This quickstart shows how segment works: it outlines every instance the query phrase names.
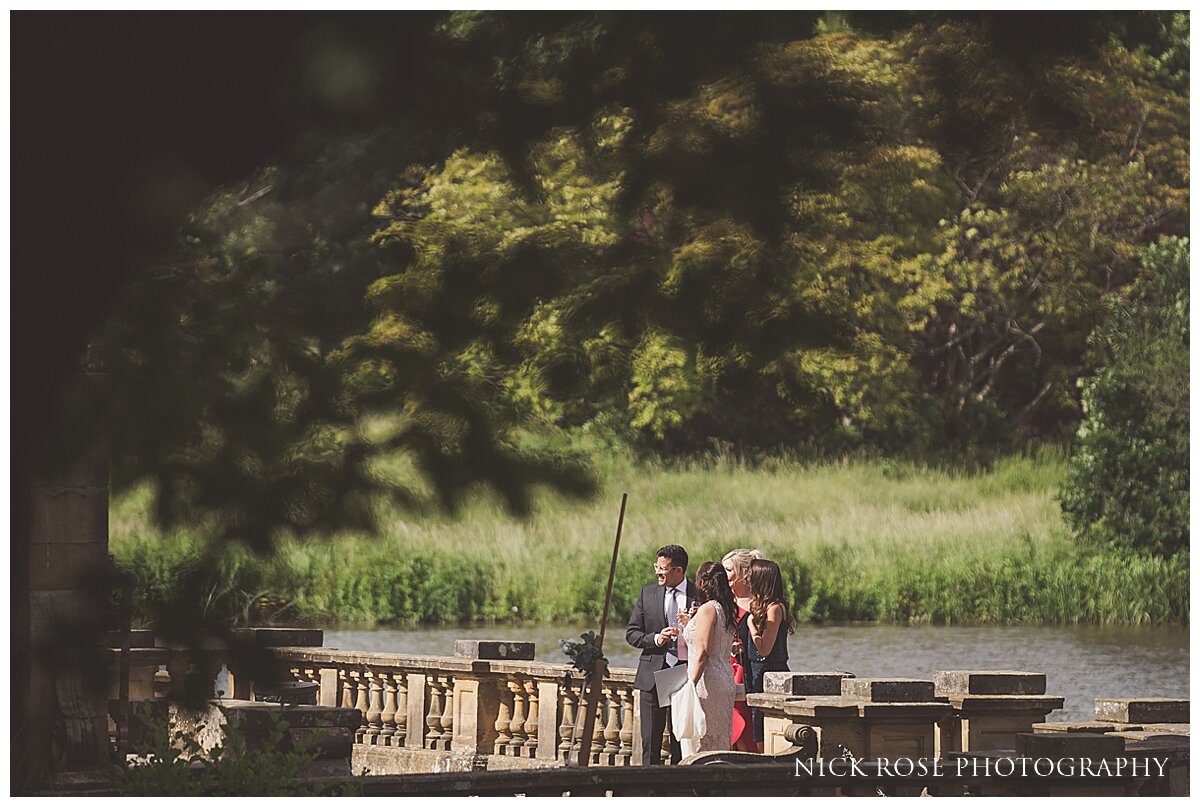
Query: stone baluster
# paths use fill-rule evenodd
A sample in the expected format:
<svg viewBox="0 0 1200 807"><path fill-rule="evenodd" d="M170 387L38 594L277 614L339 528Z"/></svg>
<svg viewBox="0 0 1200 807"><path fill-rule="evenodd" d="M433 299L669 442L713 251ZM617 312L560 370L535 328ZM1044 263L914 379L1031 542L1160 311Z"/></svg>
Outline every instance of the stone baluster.
<svg viewBox="0 0 1200 807"><path fill-rule="evenodd" d="M368 690L368 703L365 718L367 726L364 732L363 743L370 745L377 745L382 729L382 684L379 671L373 670L364 672Z"/></svg>
<svg viewBox="0 0 1200 807"><path fill-rule="evenodd" d="M406 742L408 723L408 699L407 676L403 671L395 675L396 692L395 731L390 744L394 747L404 747Z"/></svg>
<svg viewBox="0 0 1200 807"><path fill-rule="evenodd" d="M607 700L605 689L601 685L597 690L597 702L595 706L596 717L594 721L590 758L591 765L605 765L604 744L604 719Z"/></svg>
<svg viewBox="0 0 1200 807"><path fill-rule="evenodd" d="M512 739L511 726L513 710L512 704L513 700L512 692L507 686L501 685L498 689L498 709L497 718L494 726L497 732L497 737L494 744L494 754L503 756L508 754Z"/></svg>
<svg viewBox="0 0 1200 807"><path fill-rule="evenodd" d="M603 751L608 765L617 765L617 754L620 748L620 727L619 722L620 704L616 694L616 688L612 683L605 687L607 702L607 717L603 732L605 743Z"/></svg>
<svg viewBox="0 0 1200 807"><path fill-rule="evenodd" d="M319 671L311 667L295 667L290 670L291 679L299 683L320 683L320 675Z"/></svg>
<svg viewBox="0 0 1200 807"><path fill-rule="evenodd" d="M622 684L617 690L620 701L621 713L621 722L619 734L620 748L618 752L619 759L617 764L627 766L632 764L632 759L634 732L634 691L630 685Z"/></svg>
<svg viewBox="0 0 1200 807"><path fill-rule="evenodd" d="M441 676L440 680L444 690L444 706L439 719L441 730L441 750L450 750L454 733L454 679L448 676Z"/></svg>
<svg viewBox="0 0 1200 807"><path fill-rule="evenodd" d="M389 672L383 672L379 674L383 692L383 704L380 719L381 727L376 744L383 746L391 746L391 739L396 735L397 687L396 676Z"/></svg>
<svg viewBox="0 0 1200 807"><path fill-rule="evenodd" d="M365 670L355 670L351 672L356 690L356 697L353 707L359 711L363 717L363 721L355 736L355 742L360 743L365 742L368 725L366 717L369 708L368 701L368 683Z"/></svg>
<svg viewBox="0 0 1200 807"><path fill-rule="evenodd" d="M562 761L567 761L571 754L573 734L575 719L576 696L569 677L564 679L559 689L561 704L561 721L558 731L559 735L558 758Z"/></svg>
<svg viewBox="0 0 1200 807"><path fill-rule="evenodd" d="M341 708L353 708L354 704L356 689L351 680L349 670L339 668L338 671L338 686L340 694L338 700L339 704Z"/></svg>
<svg viewBox="0 0 1200 807"><path fill-rule="evenodd" d="M575 726L573 730L574 741L572 745L571 754L572 759L578 760L582 751L582 741L586 719L586 697L587 681L584 679L579 681L579 688L576 694L576 703ZM595 748L594 742L592 748Z"/></svg>
<svg viewBox="0 0 1200 807"><path fill-rule="evenodd" d="M441 714L443 705L441 684L437 676L429 675L427 679L428 683L428 704L425 722L427 728L425 742L425 748L436 750L440 748L439 742L442 738L441 727Z"/></svg>
<svg viewBox="0 0 1200 807"><path fill-rule="evenodd" d="M536 759L539 739L538 731L539 709L538 687L536 680L529 678L524 683L524 689L527 696L528 706L528 716L524 725L524 731L527 739L523 750L526 757Z"/></svg>
<svg viewBox="0 0 1200 807"><path fill-rule="evenodd" d="M525 706L526 700L524 688L520 680L507 680L507 688L513 692L514 707L512 719L509 726L512 737L509 746L509 756L521 757L527 739L525 731L526 715Z"/></svg>

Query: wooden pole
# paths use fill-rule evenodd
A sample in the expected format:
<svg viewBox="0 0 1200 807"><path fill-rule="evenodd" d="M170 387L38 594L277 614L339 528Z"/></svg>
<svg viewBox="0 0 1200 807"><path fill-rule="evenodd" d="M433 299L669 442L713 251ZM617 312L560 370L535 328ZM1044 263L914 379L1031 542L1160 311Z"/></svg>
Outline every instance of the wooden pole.
<svg viewBox="0 0 1200 807"><path fill-rule="evenodd" d="M589 766L591 746L601 685L606 671L606 664L599 663L588 681L586 694L584 700L585 716L579 754L576 764L581 767ZM599 635L596 643L597 649L602 651L608 617L610 608L620 541L628 494L623 493L607 585ZM573 729L573 734L578 728L578 718Z"/></svg>

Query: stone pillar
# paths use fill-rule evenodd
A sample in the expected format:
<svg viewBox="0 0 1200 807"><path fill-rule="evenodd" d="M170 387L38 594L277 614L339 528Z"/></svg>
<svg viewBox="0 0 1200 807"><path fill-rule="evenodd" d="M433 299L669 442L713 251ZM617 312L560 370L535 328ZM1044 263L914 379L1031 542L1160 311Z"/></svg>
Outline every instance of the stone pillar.
<svg viewBox="0 0 1200 807"><path fill-rule="evenodd" d="M764 675L763 694L773 696L778 700L786 701L802 698L840 696L842 680L854 678L852 673L840 671L826 672L769 672ZM764 711L764 754L775 755L794 752L794 745L787 735L790 726L794 724L792 719L779 710L774 708ZM838 742L851 739L848 735Z"/></svg>
<svg viewBox="0 0 1200 807"><path fill-rule="evenodd" d="M455 751L467 751L482 755L492 755L497 737L496 724L500 701L498 682L494 676L478 675L467 676L461 673L455 676L453 684L453 707L455 711L453 723L453 735L450 748Z"/></svg>
<svg viewBox="0 0 1200 807"><path fill-rule="evenodd" d="M408 708L407 713L407 729L404 746L411 749L420 749L424 747L426 724L426 675L419 673L407 673Z"/></svg>
<svg viewBox="0 0 1200 807"><path fill-rule="evenodd" d="M558 684L554 681L538 680L537 685L539 707L537 735L539 739L536 754L538 759L553 760L557 757L560 743L559 733L561 718L559 711L560 696Z"/></svg>
<svg viewBox="0 0 1200 807"><path fill-rule="evenodd" d="M107 767L107 680L109 657L106 648L108 601L106 586L108 553L108 449L100 447L62 467L33 469L32 465L84 438L63 434L39 434L22 441L38 453L24 458L32 464L13 469L16 479L27 485L14 505L13 560L25 568L12 568L14 604L13 668L14 734L10 760L14 793L37 787L48 775ZM65 383L67 406L60 420L71 429L86 406L82 404L103 382L103 376L78 373Z"/></svg>
<svg viewBox="0 0 1200 807"><path fill-rule="evenodd" d="M997 671L939 671L934 673L935 696L947 699L956 710L948 729L938 739L937 755L941 758L956 752L980 752L1014 749L1017 734L1031 732L1035 724L1041 723L1050 712L1063 707L1064 698L1045 696L1045 675L1041 673L1001 670Z"/></svg>
<svg viewBox="0 0 1200 807"><path fill-rule="evenodd" d="M322 668L320 672L320 686L318 702L320 705L328 707L335 707L339 706L338 696L339 694L338 671L336 668Z"/></svg>
<svg viewBox="0 0 1200 807"><path fill-rule="evenodd" d="M454 657L473 661L471 674L457 673L453 683L454 734L450 748L454 750L468 750L481 755L518 751L510 742L504 751L497 751L497 740L503 735L519 735L524 746L527 732L525 726L529 693L525 691L524 683L506 680L492 673L490 661L532 661L535 653L535 643L498 640L455 640ZM502 702L514 705L508 714L509 724L505 732L500 726ZM552 730L548 737L556 736ZM510 692L501 692L506 687Z"/></svg>

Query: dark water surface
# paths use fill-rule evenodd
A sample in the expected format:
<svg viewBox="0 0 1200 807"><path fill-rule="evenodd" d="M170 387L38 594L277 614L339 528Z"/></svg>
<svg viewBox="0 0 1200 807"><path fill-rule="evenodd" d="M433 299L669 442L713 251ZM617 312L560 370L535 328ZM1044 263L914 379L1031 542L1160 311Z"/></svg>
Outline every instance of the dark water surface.
<svg viewBox="0 0 1200 807"><path fill-rule="evenodd" d="M849 671L860 677L897 677L930 679L934 670L1003 669L1046 673L1048 694L1066 698L1064 709L1050 714L1049 720L1092 720L1094 697L1189 697L1189 631L1187 627L933 626L854 625L804 626L788 639L792 671ZM538 660L567 663L557 641L574 637L596 626L557 624L325 631L326 647L386 653L452 655L454 639L485 638L535 642ZM612 666L633 667L639 653L624 642L624 623L610 624L604 645Z"/></svg>

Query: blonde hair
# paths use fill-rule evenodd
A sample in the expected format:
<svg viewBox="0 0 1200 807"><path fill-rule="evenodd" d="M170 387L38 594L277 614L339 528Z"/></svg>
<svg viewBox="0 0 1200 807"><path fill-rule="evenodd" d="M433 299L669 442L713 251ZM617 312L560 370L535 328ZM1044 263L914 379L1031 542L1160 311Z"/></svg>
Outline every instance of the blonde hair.
<svg viewBox="0 0 1200 807"><path fill-rule="evenodd" d="M752 549L741 548L732 550L725 555L722 560L722 564L726 563L730 563L737 572L739 577L743 579L747 579L750 567L752 561L765 559L764 553L757 549Z"/></svg>

